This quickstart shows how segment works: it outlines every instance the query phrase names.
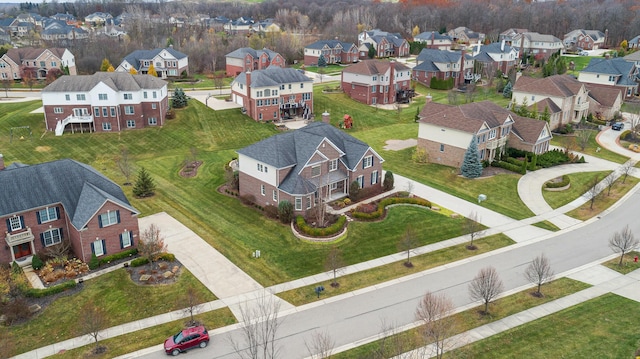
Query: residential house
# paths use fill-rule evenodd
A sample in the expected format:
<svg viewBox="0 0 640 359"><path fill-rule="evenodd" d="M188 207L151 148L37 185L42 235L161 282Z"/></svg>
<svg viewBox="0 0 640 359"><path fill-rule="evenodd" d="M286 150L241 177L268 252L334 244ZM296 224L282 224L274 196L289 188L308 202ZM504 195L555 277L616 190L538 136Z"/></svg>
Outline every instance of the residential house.
<svg viewBox="0 0 640 359"><path fill-rule="evenodd" d="M466 27L457 27L457 28L450 30L447 34L452 40L454 48L464 48L470 46L479 44L483 42L485 38L485 33L476 32Z"/></svg>
<svg viewBox="0 0 640 359"><path fill-rule="evenodd" d="M529 31L528 29L520 28L511 28L507 30L506 30L499 34L498 42L502 42L504 40L507 45L511 45L516 35L524 33Z"/></svg>
<svg viewBox="0 0 640 359"><path fill-rule="evenodd" d="M79 25L79 23L75 16L72 15L67 13L58 13L50 17L51 19L63 21L68 25L75 25L73 26Z"/></svg>
<svg viewBox="0 0 640 359"><path fill-rule="evenodd" d="M409 44L399 33L389 33L378 29L368 31L364 31L358 35L358 43L359 59L365 59L369 58L368 52L370 48L373 48L375 52L375 56L379 58L394 57L405 57L409 56Z"/></svg>
<svg viewBox="0 0 640 359"><path fill-rule="evenodd" d="M344 42L337 40L320 40L308 45L304 49L304 64L307 66L315 66L318 62L319 56L323 56L327 64L346 63L351 63L358 62L359 58L358 53L358 49L354 43Z"/></svg>
<svg viewBox="0 0 640 359"><path fill-rule="evenodd" d="M61 69L68 66L70 76L77 74L74 55L68 50L64 48L28 48L10 48L0 59L0 79L9 79L18 80L22 79L23 68L32 70L37 79L46 79L47 73L54 68Z"/></svg>
<svg viewBox="0 0 640 359"><path fill-rule="evenodd" d="M519 56L518 49L509 45L508 46L506 38L498 43L492 43L487 45L477 44L474 49L473 58L478 67L478 72L485 75L485 77L492 76L499 70L504 74L508 74L517 64Z"/></svg>
<svg viewBox="0 0 640 359"><path fill-rule="evenodd" d="M89 262L93 253L99 258L105 255L113 254L136 247L139 234L137 215L140 213L132 206L119 186L88 165L69 159L60 160L33 165L14 163L5 167L4 160L0 154L0 186L3 190L0 194L0 224L6 227L0 232L4 248L0 253L0 263L9 264L15 261L20 266L29 266L34 255L45 253L49 247L68 241L75 256L85 262Z"/></svg>
<svg viewBox="0 0 640 359"><path fill-rule="evenodd" d="M227 76L235 76L243 72L249 71L262 70L272 66L284 68L286 67L286 61L282 55L266 48L260 50L256 50L246 47L248 48L240 48L227 54L226 57L226 70Z"/></svg>
<svg viewBox="0 0 640 359"><path fill-rule="evenodd" d="M146 74L152 64L159 78L176 78L184 74L189 75L188 60L188 55L176 50L171 46L164 49L158 48L151 50L137 50L127 55L116 69L117 72L130 72L133 67L139 74Z"/></svg>
<svg viewBox="0 0 640 359"><path fill-rule="evenodd" d="M345 94L354 100L368 105L387 104L392 104L398 102L404 102L412 96L411 79L411 69L405 65L394 61L376 60L364 60L348 67L343 70L341 76L341 86Z"/></svg>
<svg viewBox="0 0 640 359"><path fill-rule="evenodd" d="M441 34L436 31L426 31L414 36L414 42L422 43L425 44L425 48L431 49L446 50L450 50L452 46L452 41L451 37L446 34Z"/></svg>
<svg viewBox="0 0 640 359"><path fill-rule="evenodd" d="M246 34L252 32L252 27L255 22L252 17L241 17L235 20L230 20L223 24L223 30L230 34Z"/></svg>
<svg viewBox="0 0 640 359"><path fill-rule="evenodd" d="M524 32L514 36L511 46L517 49L521 58L524 58L533 55L536 60L547 59L553 54L560 51L563 47L562 41L553 35L541 34L534 32Z"/></svg>
<svg viewBox="0 0 640 359"><path fill-rule="evenodd" d="M524 103L528 106L534 105L539 102L547 99L554 103L556 107L560 110L559 116L553 116L550 120L550 129L556 129L568 124L581 122L582 118L587 116L589 112L589 104L588 91L585 84L568 75L554 75L549 77L539 78L535 78L527 76L520 76L516 81L512 91L512 100L517 107ZM537 108L539 114L545 111L543 107L540 112L540 105ZM555 112L555 108L550 106L549 111Z"/></svg>
<svg viewBox="0 0 640 359"><path fill-rule="evenodd" d="M256 204L263 206L271 205L276 206L283 201L289 201L294 207L295 213L300 214L322 202L317 199L334 200L349 195L350 183L357 182L360 188L380 188L382 181L382 168L383 158L367 144L324 122L314 122L302 128L273 136L238 151L239 173L239 196L254 196Z"/></svg>
<svg viewBox="0 0 640 359"><path fill-rule="evenodd" d="M628 62L630 62L634 64L636 68L640 68L640 51L634 51L628 55L624 56L623 59Z"/></svg>
<svg viewBox="0 0 640 359"><path fill-rule="evenodd" d="M113 17L110 13L100 12L94 12L94 13L87 15L84 20L86 24L94 27L98 26L102 26L113 23Z"/></svg>
<svg viewBox="0 0 640 359"><path fill-rule="evenodd" d="M260 21L256 21L250 25L250 31L253 33L267 33L272 32L270 33L280 32L281 30L280 26L274 21L276 20L272 18L268 18Z"/></svg>
<svg viewBox="0 0 640 359"><path fill-rule="evenodd" d="M601 119L608 121L613 119L615 115L621 111L621 107L623 103L623 94L622 90L616 87L592 84L585 84L588 91L589 99L589 112Z"/></svg>
<svg viewBox="0 0 640 359"><path fill-rule="evenodd" d="M265 69L240 73L234 80L231 85L232 100L242 106L247 115L257 121L268 121L299 117L310 119L313 112L313 80L304 75L301 71L291 68L283 68L276 66L271 66Z"/></svg>
<svg viewBox="0 0 640 359"><path fill-rule="evenodd" d="M43 23L43 27L40 33L41 39L47 41L58 41L69 42L75 40L79 40L88 39L89 35L87 31L80 27L72 25L68 25L66 21L62 20L49 19L45 19Z"/></svg>
<svg viewBox="0 0 640 359"><path fill-rule="evenodd" d="M574 47L578 47L584 50L593 50L600 49L606 47L607 31L603 32L598 30L591 30L577 29L565 34L563 42L565 47L569 48Z"/></svg>
<svg viewBox="0 0 640 359"><path fill-rule="evenodd" d="M424 48L419 54L416 61L417 65L412 69L413 73L413 79L425 85L431 87L431 79L445 80L452 79L454 87L462 86L466 81L469 82L473 79L474 65L474 61L472 56L464 51L452 51Z"/></svg>
<svg viewBox="0 0 640 359"><path fill-rule="evenodd" d="M168 105L167 82L156 77L148 75L133 75L129 73L117 72L98 72L92 75L62 76L42 90L42 98L46 129L54 132L58 136L62 135L65 130L73 132L119 132L126 129L131 129L160 126L164 126Z"/></svg>
<svg viewBox="0 0 640 359"><path fill-rule="evenodd" d="M549 148L549 144L552 137L551 132L546 121L524 118L516 115L508 110L488 101L482 101L456 106L447 105L430 102L426 103L420 113L418 140L418 147L427 150L429 162L460 168L463 162L465 153L475 136L478 149L479 160L492 162L498 153L504 150L506 146L517 148L539 154L546 152Z"/></svg>
<svg viewBox="0 0 640 359"><path fill-rule="evenodd" d="M188 23L189 19L188 15L182 14L174 14L168 17L168 23L178 28L182 28L184 25Z"/></svg>
<svg viewBox="0 0 640 359"><path fill-rule="evenodd" d="M16 20L20 22L31 23L33 26L33 28L42 26L43 19L47 19L36 13L24 13L16 16Z"/></svg>
<svg viewBox="0 0 640 359"><path fill-rule="evenodd" d="M18 37L22 37L26 36L30 34L30 32L35 31L35 26L33 23L29 22L18 22L17 25L17 35Z"/></svg>
<svg viewBox="0 0 640 359"><path fill-rule="evenodd" d="M627 45L629 49L639 49L640 47L640 35L636 36L628 41L628 45Z"/></svg>
<svg viewBox="0 0 640 359"><path fill-rule="evenodd" d="M638 94L638 69L633 62L626 61L624 58L592 58L587 66L579 72L578 79L580 82L618 87L623 91L624 99L628 99Z"/></svg>
<svg viewBox="0 0 640 359"><path fill-rule="evenodd" d="M18 36L18 25L19 21L18 21L14 18L2 18L4 19L0 19L0 28L4 30L10 36Z"/></svg>
<svg viewBox="0 0 640 359"><path fill-rule="evenodd" d="M217 17L209 19L208 24L208 26L216 31L225 31L225 26L232 21L233 20L231 20L224 16L217 16Z"/></svg>
<svg viewBox="0 0 640 359"><path fill-rule="evenodd" d="M11 41L11 37L9 32L8 32L4 29L0 27L0 45L10 43Z"/></svg>

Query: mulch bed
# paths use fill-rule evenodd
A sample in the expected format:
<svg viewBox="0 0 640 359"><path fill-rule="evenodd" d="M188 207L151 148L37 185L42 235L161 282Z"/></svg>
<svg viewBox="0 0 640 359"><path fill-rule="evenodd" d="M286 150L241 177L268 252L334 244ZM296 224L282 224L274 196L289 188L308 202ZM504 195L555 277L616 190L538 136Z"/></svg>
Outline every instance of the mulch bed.
<svg viewBox="0 0 640 359"><path fill-rule="evenodd" d="M203 161L192 161L187 164L183 167L179 173L181 177L188 178L195 177L197 174L198 169L203 163Z"/></svg>

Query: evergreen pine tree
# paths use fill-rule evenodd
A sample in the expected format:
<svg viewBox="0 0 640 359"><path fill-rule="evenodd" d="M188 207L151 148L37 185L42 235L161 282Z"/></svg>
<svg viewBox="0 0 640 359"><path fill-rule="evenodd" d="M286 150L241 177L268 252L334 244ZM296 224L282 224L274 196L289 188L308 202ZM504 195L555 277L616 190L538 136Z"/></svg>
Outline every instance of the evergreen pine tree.
<svg viewBox="0 0 640 359"><path fill-rule="evenodd" d="M326 67L327 65L327 63L325 57L321 54L318 59L317 67Z"/></svg>
<svg viewBox="0 0 640 359"><path fill-rule="evenodd" d="M507 98L511 98L512 92L512 85L510 81L505 85L505 86L503 90L503 97Z"/></svg>
<svg viewBox="0 0 640 359"><path fill-rule="evenodd" d="M187 106L187 99L186 95L182 89L183 88L176 88L174 92L173 98L172 101L172 107L175 108L182 108Z"/></svg>
<svg viewBox="0 0 640 359"><path fill-rule="evenodd" d="M475 136L473 136L472 140L468 148L465 153L462 166L461 167L461 173L464 177L469 178L476 178L481 176L483 168L480 162L478 154L478 150Z"/></svg>
<svg viewBox="0 0 640 359"><path fill-rule="evenodd" d="M142 167L139 172L135 183L133 189L133 194L138 197L149 197L154 195L155 188L155 184L149 173L148 173L144 167Z"/></svg>

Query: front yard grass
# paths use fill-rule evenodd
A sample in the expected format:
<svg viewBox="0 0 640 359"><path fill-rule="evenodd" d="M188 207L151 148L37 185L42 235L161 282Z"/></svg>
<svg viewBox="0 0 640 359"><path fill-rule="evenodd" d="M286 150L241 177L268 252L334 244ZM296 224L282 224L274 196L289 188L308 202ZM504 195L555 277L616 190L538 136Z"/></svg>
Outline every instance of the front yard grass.
<svg viewBox="0 0 640 359"><path fill-rule="evenodd" d="M576 137L573 135L565 135L563 136L555 134L551 141L551 145L563 148L567 146L567 140L569 143L569 148L578 152L586 154L621 164L626 162L629 158L628 156L624 156L608 150L597 143L596 138L598 131L594 130L588 130L591 134L587 145L584 150L580 149L576 144Z"/></svg>
<svg viewBox="0 0 640 359"><path fill-rule="evenodd" d="M620 261L620 256L619 256L602 264L605 266L622 274L627 274L635 270L640 269L640 261L634 263L634 259L636 256L640 257L640 252L636 251L632 252L624 254L622 265L619 265Z"/></svg>
<svg viewBox="0 0 640 359"><path fill-rule="evenodd" d="M85 314L80 310L85 303L92 302L105 311L108 327L122 324L179 309L184 308L183 300L185 288L192 287L197 291L203 302L213 301L217 298L210 292L188 271L184 267L176 283L169 285L144 286L135 284L130 278L128 273L122 268L94 279L83 282L84 287L79 293L57 299L40 313L26 323L9 327L7 333L14 346L20 353L25 352L84 334L77 331L79 321ZM235 321L232 316L224 322ZM19 354L15 352L10 355Z"/></svg>
<svg viewBox="0 0 640 359"><path fill-rule="evenodd" d="M561 229L551 222L547 220L546 220L532 224L534 226L551 231L555 232L560 230Z"/></svg>
<svg viewBox="0 0 640 359"><path fill-rule="evenodd" d="M102 354L95 354L91 351L95 348L95 344L88 345L56 354L56 358L68 359L79 358L92 358L96 359L107 358L111 358L123 355L163 343L165 339L183 329L186 319L182 319L171 322L136 331L108 339L99 341L99 345L106 346L107 350ZM228 307L219 309L193 316L196 321L203 323L208 330L226 326L236 323L235 319Z"/></svg>
<svg viewBox="0 0 640 359"><path fill-rule="evenodd" d="M614 294L606 294L600 297L593 299L551 315L495 335L489 338L469 345L449 354L453 357L460 353L473 353L473 358L479 359L486 358L595 358L632 358L640 343L638 339L638 327L640 327L640 316L634 315L640 311L640 303Z"/></svg>
<svg viewBox="0 0 640 359"><path fill-rule="evenodd" d="M629 176L623 185L621 178L619 178L612 187L610 195L607 195L608 189L604 188L602 192L597 196L592 209L590 207L590 200L581 206L571 211L566 213L569 216L581 220L587 220L607 209L621 198L638 183L640 179Z"/></svg>
<svg viewBox="0 0 640 359"><path fill-rule="evenodd" d="M413 267L409 268L404 265L405 260L363 271L338 277L337 281L340 285L336 288L331 286L331 281L322 282L276 294L281 298L297 306L342 294L404 276L416 273L445 264L454 262L516 243L504 234L496 234L473 242L479 249L471 250L466 249L466 243L420 255L410 257ZM319 285L324 286L325 290L318 298L313 290Z"/></svg>
<svg viewBox="0 0 640 359"><path fill-rule="evenodd" d="M591 286L568 278L560 278L544 285L541 290L545 297L539 298L532 295L533 288L522 291L496 300L490 307L488 315L481 315L479 311L484 310L484 306L480 306L455 314L455 335L469 330L501 319L551 301L577 292ZM370 358L373 352L380 347L382 341L375 341L347 351L331 356L336 359ZM425 345L421 335L422 326L412 329L395 335L401 336L398 341L405 344L404 351L408 351ZM553 325L548 329L553 330Z"/></svg>
<svg viewBox="0 0 640 359"><path fill-rule="evenodd" d="M570 178L570 188L563 191L548 191L543 188L542 193L545 200L554 210L565 205L580 197L589 190L590 184L596 175L600 181L613 171L600 171L598 172L579 172L566 175Z"/></svg>

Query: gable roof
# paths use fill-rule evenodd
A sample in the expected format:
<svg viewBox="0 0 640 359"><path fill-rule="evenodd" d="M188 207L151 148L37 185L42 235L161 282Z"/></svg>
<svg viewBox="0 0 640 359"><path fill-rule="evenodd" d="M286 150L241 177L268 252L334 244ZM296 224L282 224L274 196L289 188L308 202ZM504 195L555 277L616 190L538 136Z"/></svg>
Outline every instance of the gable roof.
<svg viewBox="0 0 640 359"><path fill-rule="evenodd" d="M150 50L138 50L134 51L125 57L123 61L126 61L133 66L136 70L140 70L141 66L141 60L150 60L159 55L162 51L166 51L178 60L182 59L187 57L187 55L181 52L176 50L172 47L166 48L158 48Z"/></svg>
<svg viewBox="0 0 640 359"><path fill-rule="evenodd" d="M636 44L636 45L640 43L640 35L639 35L637 36L636 36L630 40L629 39L628 44Z"/></svg>
<svg viewBox="0 0 640 359"><path fill-rule="evenodd" d="M435 31L426 31L419 34L414 37L414 41L418 40L423 41L440 40L445 40L452 41L451 37L446 34L440 34L439 32Z"/></svg>
<svg viewBox="0 0 640 359"><path fill-rule="evenodd" d="M159 89L165 86L167 82L154 76L137 74L136 76L126 72L97 72L92 75L86 75L62 76L44 88L42 92L88 92L101 82L113 89L115 91L138 91L142 89Z"/></svg>
<svg viewBox="0 0 640 359"><path fill-rule="evenodd" d="M335 48L339 44L341 45L344 51L347 51L352 47L356 45L353 43L344 42L337 40L320 40L306 46L305 48L312 49L322 49L326 46L332 49Z"/></svg>
<svg viewBox="0 0 640 359"><path fill-rule="evenodd" d="M416 60L417 62L426 61L434 62L439 63L459 63L461 56L461 52L425 48L421 50ZM472 58L469 54L465 54L465 59L468 60Z"/></svg>
<svg viewBox="0 0 640 359"><path fill-rule="evenodd" d="M615 87L603 85L589 84L585 83L585 87L589 90L589 97L594 100L601 105L607 107L613 107L617 99L623 97L621 89Z"/></svg>
<svg viewBox="0 0 640 359"><path fill-rule="evenodd" d="M584 84L576 79L568 75L554 75L543 78L535 78L527 76L521 76L516 82L513 88L513 91L523 92L548 96L560 97L564 98L577 95Z"/></svg>
<svg viewBox="0 0 640 359"><path fill-rule="evenodd" d="M458 130L469 133L477 133L482 129L485 124L490 128L496 128L502 125L509 116L514 116L511 112L497 105L490 101L482 101L456 106L447 105L430 102L424 105L420 113L420 122Z"/></svg>
<svg viewBox="0 0 640 359"><path fill-rule="evenodd" d="M640 51L635 51L630 54L623 57L623 58L625 61L634 62L640 61Z"/></svg>
<svg viewBox="0 0 640 359"><path fill-rule="evenodd" d="M364 60L357 63L349 66L344 69L343 72L350 73L360 74L365 75L376 75L385 73L391 65L391 61L382 60L374 59ZM403 64L398 62L394 62L395 70L400 71L409 70L409 67Z"/></svg>
<svg viewBox="0 0 640 359"><path fill-rule="evenodd" d="M536 111L540 114L542 114L545 110L547 107L549 114L553 114L562 112L562 109L553 102L550 98L547 97L542 100L537 102L533 104L528 107L529 109L533 109L535 105Z"/></svg>
<svg viewBox="0 0 640 359"><path fill-rule="evenodd" d="M512 113L512 117L514 121L512 128L514 134L521 139L524 143L534 144L540 140L540 137L543 131L548 125L546 121L523 117L513 114ZM547 128L547 133L549 134L548 138L551 138L551 133Z"/></svg>
<svg viewBox="0 0 640 359"><path fill-rule="evenodd" d="M36 59L43 54L47 50L56 56L61 59L63 55L66 50L65 48L38 48L26 47L24 48L13 48L9 49L5 55L13 60L16 64L20 65L24 61L30 60L32 61Z"/></svg>
<svg viewBox="0 0 640 359"><path fill-rule="evenodd" d="M262 87L275 86L283 84L302 82L313 82L313 80L305 75L299 70L292 68L283 68L273 65L265 69L250 71L251 81L250 86L254 88ZM247 84L246 77L246 73L240 73L233 81L245 85Z"/></svg>
<svg viewBox="0 0 640 359"><path fill-rule="evenodd" d="M129 202L120 187L90 166L70 159L65 159L29 166L9 166L4 170L0 171L0 187L4 189L0 193L0 217L52 204L61 203L64 207L65 211L76 229L82 229L103 205L107 201L111 201L135 213L139 213Z"/></svg>
<svg viewBox="0 0 640 359"><path fill-rule="evenodd" d="M635 66L634 63L627 61L623 58L612 58L608 59L602 58L592 58L587 66L579 72L590 73L603 74L607 75L620 76L617 82L618 85L629 86L637 85L632 76L635 70Z"/></svg>
<svg viewBox="0 0 640 359"><path fill-rule="evenodd" d="M561 42L561 40L556 37L552 35L546 34L542 34L535 32L525 32L519 35L528 38L530 42L541 42L552 43Z"/></svg>
<svg viewBox="0 0 640 359"><path fill-rule="evenodd" d="M239 150L238 153L280 169L290 167L294 167L278 187L289 194L308 194L314 192L318 186L298 174L316 152L323 141L327 140L345 154L340 159L348 169L354 170L367 151L371 149L370 146L337 128L322 122L314 122L302 128L281 134L275 135ZM384 160L376 154L379 159Z"/></svg>
<svg viewBox="0 0 640 359"><path fill-rule="evenodd" d="M256 59L263 55L263 54L267 54L270 61L278 55L277 52L264 48L261 50L256 50L252 48L246 47L244 48L240 48L233 51L227 54L226 57L244 59L247 54L249 54Z"/></svg>
<svg viewBox="0 0 640 359"><path fill-rule="evenodd" d="M481 45L480 48L480 53L503 54L509 53L513 51L517 51L517 49L505 43L504 45L500 42L496 42L486 45Z"/></svg>

